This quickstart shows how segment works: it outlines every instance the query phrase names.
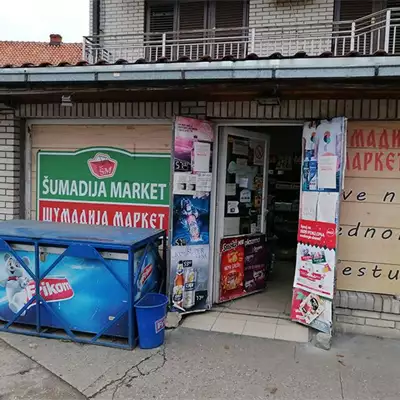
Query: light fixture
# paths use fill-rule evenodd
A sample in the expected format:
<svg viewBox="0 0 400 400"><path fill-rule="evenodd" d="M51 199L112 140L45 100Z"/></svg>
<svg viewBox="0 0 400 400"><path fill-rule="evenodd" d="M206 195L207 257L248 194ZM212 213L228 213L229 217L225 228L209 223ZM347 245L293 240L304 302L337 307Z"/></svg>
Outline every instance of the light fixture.
<svg viewBox="0 0 400 400"><path fill-rule="evenodd" d="M70 94L69 96L63 95L61 99L61 107L72 107L73 105Z"/></svg>

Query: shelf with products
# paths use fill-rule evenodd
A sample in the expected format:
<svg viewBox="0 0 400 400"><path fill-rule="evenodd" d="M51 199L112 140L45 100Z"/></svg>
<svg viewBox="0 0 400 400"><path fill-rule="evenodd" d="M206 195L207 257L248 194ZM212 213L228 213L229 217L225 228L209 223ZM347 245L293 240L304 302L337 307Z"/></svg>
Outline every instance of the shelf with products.
<svg viewBox="0 0 400 400"><path fill-rule="evenodd" d="M299 207L301 167L301 157L298 153L291 156L287 155L279 155L270 157L268 188L269 198L268 196L269 224L268 229L269 235L277 237L277 246L282 249L295 248L297 243L298 218L299 212Z"/></svg>

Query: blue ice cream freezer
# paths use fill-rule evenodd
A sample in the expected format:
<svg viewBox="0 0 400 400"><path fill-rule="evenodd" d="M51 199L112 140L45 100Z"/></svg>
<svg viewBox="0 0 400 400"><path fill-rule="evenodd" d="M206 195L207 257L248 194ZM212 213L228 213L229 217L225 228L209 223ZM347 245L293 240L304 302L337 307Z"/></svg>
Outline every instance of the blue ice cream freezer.
<svg viewBox="0 0 400 400"><path fill-rule="evenodd" d="M148 292L163 292L165 288L166 232L162 230L48 223L26 220L14 220L0 223L0 330L9 332L64 339L80 342L98 344L131 349L135 347L137 338L133 305Z"/></svg>

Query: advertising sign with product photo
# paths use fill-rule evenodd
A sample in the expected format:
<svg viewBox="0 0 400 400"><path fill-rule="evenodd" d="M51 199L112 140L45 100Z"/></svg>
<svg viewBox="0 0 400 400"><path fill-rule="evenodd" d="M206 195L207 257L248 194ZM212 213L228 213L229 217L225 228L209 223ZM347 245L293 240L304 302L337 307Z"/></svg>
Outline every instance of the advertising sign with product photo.
<svg viewBox="0 0 400 400"><path fill-rule="evenodd" d="M330 331L332 312L332 301L334 293L335 275L337 264L337 242L339 227L340 196L343 186L346 143L347 119L340 117L328 120L306 123L303 129L303 142L302 171L296 264L294 283L294 293L292 305L292 319L296 321L313 327L326 333L328 325Z"/></svg>
<svg viewBox="0 0 400 400"><path fill-rule="evenodd" d="M225 238L221 240L220 249L221 260L220 271L220 301L225 301L234 299L240 297L245 294L244 285L245 263L245 237L235 237L233 238Z"/></svg>
<svg viewBox="0 0 400 400"><path fill-rule="evenodd" d="M292 320L311 327L325 333L331 333L332 323L332 302L329 300L301 289L294 288L291 312L291 318Z"/></svg>
<svg viewBox="0 0 400 400"><path fill-rule="evenodd" d="M264 289L266 285L266 258L265 235L257 235L255 236L246 237L244 244L244 288L247 293Z"/></svg>
<svg viewBox="0 0 400 400"><path fill-rule="evenodd" d="M170 227L171 252L170 275L170 301L172 309L178 312L185 313L201 310L205 310L209 301L208 291L210 256L210 214L211 208L213 175L212 156L214 141L214 129L211 123L201 120L183 117L176 117L174 123L173 156L173 186L171 204L172 213Z"/></svg>

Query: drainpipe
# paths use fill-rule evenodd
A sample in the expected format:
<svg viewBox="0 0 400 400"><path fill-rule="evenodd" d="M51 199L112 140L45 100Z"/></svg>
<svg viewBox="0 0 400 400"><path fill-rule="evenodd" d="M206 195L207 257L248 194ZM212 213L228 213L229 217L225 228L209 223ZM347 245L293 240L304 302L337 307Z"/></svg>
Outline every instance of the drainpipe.
<svg viewBox="0 0 400 400"><path fill-rule="evenodd" d="M93 36L97 36L100 35L100 0L92 0L92 13L93 19L92 30L93 30L92 34Z"/></svg>

